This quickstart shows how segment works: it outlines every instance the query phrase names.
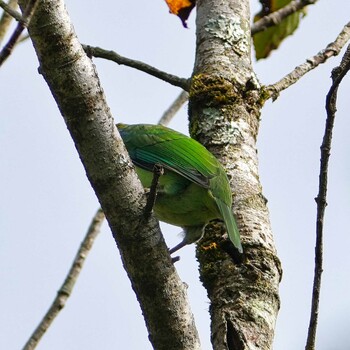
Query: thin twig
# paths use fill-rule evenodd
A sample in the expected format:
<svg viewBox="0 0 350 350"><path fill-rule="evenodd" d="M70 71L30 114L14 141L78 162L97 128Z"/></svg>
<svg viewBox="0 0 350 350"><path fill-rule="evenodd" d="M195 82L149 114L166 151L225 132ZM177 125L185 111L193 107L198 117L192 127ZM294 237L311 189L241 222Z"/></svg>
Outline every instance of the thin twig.
<svg viewBox="0 0 350 350"><path fill-rule="evenodd" d="M263 17L259 20L252 24L251 29L251 34L253 35L259 32L263 31L269 27L279 24L284 19L290 15L302 9L311 4L315 4L318 0L294 0L287 5L282 8Z"/></svg>
<svg viewBox="0 0 350 350"><path fill-rule="evenodd" d="M327 194L328 172L328 166L330 154L332 137L336 111L337 93L339 84L350 69L350 45L349 45L339 67L332 70L332 78L333 82L326 99L326 106L327 116L324 136L321 148L321 155L319 181L319 191L317 197L315 198L317 205L316 236L315 259L314 279L313 283L312 302L310 319L306 346L305 350L314 350L315 348L316 333L318 320L319 304L321 285L321 277L323 269L323 226L325 210L327 203L326 198Z"/></svg>
<svg viewBox="0 0 350 350"><path fill-rule="evenodd" d="M24 11L22 18L20 19L14 32L10 38L8 42L4 47L0 53L0 67L4 62L8 57L9 57L12 52L13 49L23 30L27 27L34 12L37 4L39 0L29 0L26 8Z"/></svg>
<svg viewBox="0 0 350 350"><path fill-rule="evenodd" d="M13 19L13 16L10 14L5 10L2 15L0 19L0 45L3 40L10 26ZM17 4L17 0L9 0L7 4L0 0L0 5L1 7L5 6L12 10L10 11L15 11L12 9L16 8Z"/></svg>
<svg viewBox="0 0 350 350"><path fill-rule="evenodd" d="M58 292L56 297L48 311L25 345L23 350L34 350L42 337L48 329L58 314L63 308L65 305L67 300L71 294L78 277L81 271L86 258L93 245L95 239L99 232L105 216L101 208L99 209L93 218L86 235L80 246L69 272L64 282Z"/></svg>
<svg viewBox="0 0 350 350"><path fill-rule="evenodd" d="M303 76L310 71L315 68L320 64L324 63L330 57L338 55L350 38L350 21L344 27L337 37L334 42L328 44L326 48L318 53L314 56L306 60L306 62L298 66L291 72L279 81L266 87L269 97L275 100L278 98L280 92L286 89L290 86L295 83Z"/></svg>
<svg viewBox="0 0 350 350"><path fill-rule="evenodd" d="M189 95L188 92L183 90L179 95L169 107L163 114L158 123L165 126L169 124L171 120L178 111L187 100Z"/></svg>
<svg viewBox="0 0 350 350"><path fill-rule="evenodd" d="M125 65L129 67L134 68L149 74L173 85L180 87L186 91L190 90L189 89L189 79L181 78L177 76L167 73L147 64L143 62L131 59L124 57L113 51L109 51L98 47L92 47L87 45L83 45L83 47L88 56L90 56L107 59L115 62L120 65Z"/></svg>
<svg viewBox="0 0 350 350"><path fill-rule="evenodd" d="M147 220L146 221L150 218L154 205L156 201L157 195L158 186L160 177L164 174L164 168L161 166L163 165L155 164L153 168L153 176L152 181L148 195L147 201L144 210L144 220Z"/></svg>
<svg viewBox="0 0 350 350"><path fill-rule="evenodd" d="M151 214L154 207L156 201L159 181L160 177L164 174L164 169L161 165L155 164L153 170L153 176L151 185L148 194L147 202L144 211L144 215L143 220L148 220ZM158 122L158 124L166 126L182 105L188 98L188 93L183 90L180 94L172 104L165 112Z"/></svg>
<svg viewBox="0 0 350 350"><path fill-rule="evenodd" d="M22 21L22 14L21 16L20 12L16 11L13 7L14 4L17 4L17 0L12 1L10 0L8 4L1 0L0 1L0 6L5 12L18 21Z"/></svg>

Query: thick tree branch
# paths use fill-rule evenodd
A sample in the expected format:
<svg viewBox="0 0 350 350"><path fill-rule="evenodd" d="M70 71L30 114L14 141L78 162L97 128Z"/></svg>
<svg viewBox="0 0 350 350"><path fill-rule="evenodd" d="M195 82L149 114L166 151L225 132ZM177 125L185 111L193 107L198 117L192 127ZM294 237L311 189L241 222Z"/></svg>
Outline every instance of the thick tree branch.
<svg viewBox="0 0 350 350"><path fill-rule="evenodd" d="M253 35L259 32L263 31L269 27L279 24L284 19L290 15L302 9L311 4L315 4L318 0L294 0L284 7L270 14L265 16L259 20L252 24L251 30L251 34Z"/></svg>
<svg viewBox="0 0 350 350"><path fill-rule="evenodd" d="M342 30L337 37L334 42L328 44L326 48L322 50L318 53L310 58L306 60L306 62L298 66L291 72L279 81L266 87L269 97L275 100L278 98L280 92L286 89L298 81L302 77L307 73L321 64L326 62L330 57L337 56L342 49L349 40L350 38L350 22L344 26Z"/></svg>
<svg viewBox="0 0 350 350"><path fill-rule="evenodd" d="M149 333L149 339L155 349L200 349L199 341L193 318L187 299L185 287L179 278L173 265L157 222L152 214L145 225L139 226L146 202L144 191L139 180L110 113L94 67L91 61L86 55L76 36L62 0L40 0L36 11L28 28L29 33L40 62L40 70L49 86L63 116L76 147L90 182L99 200L120 251L124 265L141 306ZM27 3L23 0L19 3L22 7Z"/></svg>
<svg viewBox="0 0 350 350"><path fill-rule="evenodd" d="M319 191L317 197L315 198L317 205L316 236L315 259L315 264L311 312L306 346L304 350L314 350L315 348L316 335L321 287L321 279L323 268L323 230L324 216L327 203L328 168L334 124L335 120L338 87L342 80L348 72L350 68L350 45L349 45L340 65L332 71L332 77L333 83L327 95L326 102L327 119L326 120L325 131L321 148L321 155L319 181Z"/></svg>
<svg viewBox="0 0 350 350"><path fill-rule="evenodd" d="M4 47L0 53L0 67L4 62L8 57L9 57L12 52L12 51L22 32L28 25L34 12L38 2L38 0L28 0L27 4L23 12L23 15L21 19L20 19L14 32L10 38L8 42Z"/></svg>
<svg viewBox="0 0 350 350"><path fill-rule="evenodd" d="M94 216L86 234L82 242L71 267L68 274L58 292L52 304L40 323L24 346L23 350L31 350L35 349L39 342L61 310L64 308L66 303L72 292L76 282L82 269L87 256L92 247L93 243L99 232L104 219L104 215L102 209L99 209Z"/></svg>
<svg viewBox="0 0 350 350"><path fill-rule="evenodd" d="M188 91L189 87L189 79L181 78L171 74L167 73L147 64L143 62L131 59L124 57L113 51L109 51L98 47L92 47L87 45L83 45L84 49L88 55L99 58L103 58L115 62L120 65L124 65L144 72L162 80L171 84L172 85L180 87L186 91Z"/></svg>
<svg viewBox="0 0 350 350"><path fill-rule="evenodd" d="M202 0L197 2L197 37L196 58L190 93L189 106L191 135L202 143L220 159L226 168L233 193L233 209L242 239L245 258L241 264L235 263L229 254L221 248L225 243L222 226L215 224L207 226L204 237L197 248L197 256L200 263L200 276L210 298L211 330L211 338L214 350L224 350L272 349L272 344L276 319L279 307L278 287L281 276L280 264L276 254L266 201L259 180L256 140L259 127L261 90L254 77L251 61L250 43L250 0L232 0L228 1Z"/></svg>
<svg viewBox="0 0 350 350"><path fill-rule="evenodd" d="M41 339L65 305L73 290L75 284L78 278L88 255L99 232L105 217L101 207L94 216L87 232L82 242L71 267L64 282L60 288L51 306L36 329L34 331L24 347L23 350L30 350L35 349ZM188 92L182 91L178 97L163 115L158 123L167 126L177 111L188 98ZM144 211L147 212L147 207ZM147 202L148 205L149 200Z"/></svg>

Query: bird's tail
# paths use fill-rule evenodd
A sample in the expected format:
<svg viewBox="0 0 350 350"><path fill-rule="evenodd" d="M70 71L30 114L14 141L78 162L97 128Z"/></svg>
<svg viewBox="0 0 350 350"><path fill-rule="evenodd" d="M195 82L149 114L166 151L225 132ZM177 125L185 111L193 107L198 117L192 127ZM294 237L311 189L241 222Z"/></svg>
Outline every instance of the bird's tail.
<svg viewBox="0 0 350 350"><path fill-rule="evenodd" d="M238 252L242 254L243 253L243 249L241 243L240 236L237 224L232 212L231 208L228 207L224 202L219 199L216 199L216 202L219 208L219 210L224 220L229 238L230 240L238 251Z"/></svg>

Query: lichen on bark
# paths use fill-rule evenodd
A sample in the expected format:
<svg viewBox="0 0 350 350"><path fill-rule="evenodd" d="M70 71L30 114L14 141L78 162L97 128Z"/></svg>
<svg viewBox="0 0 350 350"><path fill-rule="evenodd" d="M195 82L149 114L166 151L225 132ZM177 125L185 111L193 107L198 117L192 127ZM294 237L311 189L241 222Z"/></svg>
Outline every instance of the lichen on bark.
<svg viewBox="0 0 350 350"><path fill-rule="evenodd" d="M197 247L197 257L200 263L200 276L210 298L211 330L212 343L215 350L230 349L271 349L276 319L279 307L278 285L281 278L281 267L277 256L272 233L266 199L263 194L259 176L256 144L260 119L260 111L265 99L265 92L257 80L251 64L250 52L249 1L226 1L200 0L197 4L197 43L195 67L190 90L189 110L191 135L202 143L217 156L226 168L230 182L233 196L233 210L239 226L245 253L243 262L236 262L226 249L224 231L222 226L215 223L207 226L205 237Z"/></svg>

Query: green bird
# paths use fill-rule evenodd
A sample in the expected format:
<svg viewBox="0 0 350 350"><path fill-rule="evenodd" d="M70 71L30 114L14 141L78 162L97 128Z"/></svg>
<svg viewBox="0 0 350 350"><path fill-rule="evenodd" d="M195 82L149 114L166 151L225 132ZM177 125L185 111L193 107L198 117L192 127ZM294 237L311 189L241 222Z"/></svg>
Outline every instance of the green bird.
<svg viewBox="0 0 350 350"><path fill-rule="evenodd" d="M154 166L157 165L163 169L163 174L159 177L154 210L156 216L159 220L173 225L182 227L185 234L183 241L169 251L172 253L186 245L198 241L203 235L205 226L213 219L222 219L225 223L229 238L238 252L243 252L238 228L231 209L232 199L229 183L225 170L219 162L205 147L195 140L169 128L159 125L139 124L133 125L117 124L121 136L142 184L144 188L150 188L154 174Z"/></svg>

